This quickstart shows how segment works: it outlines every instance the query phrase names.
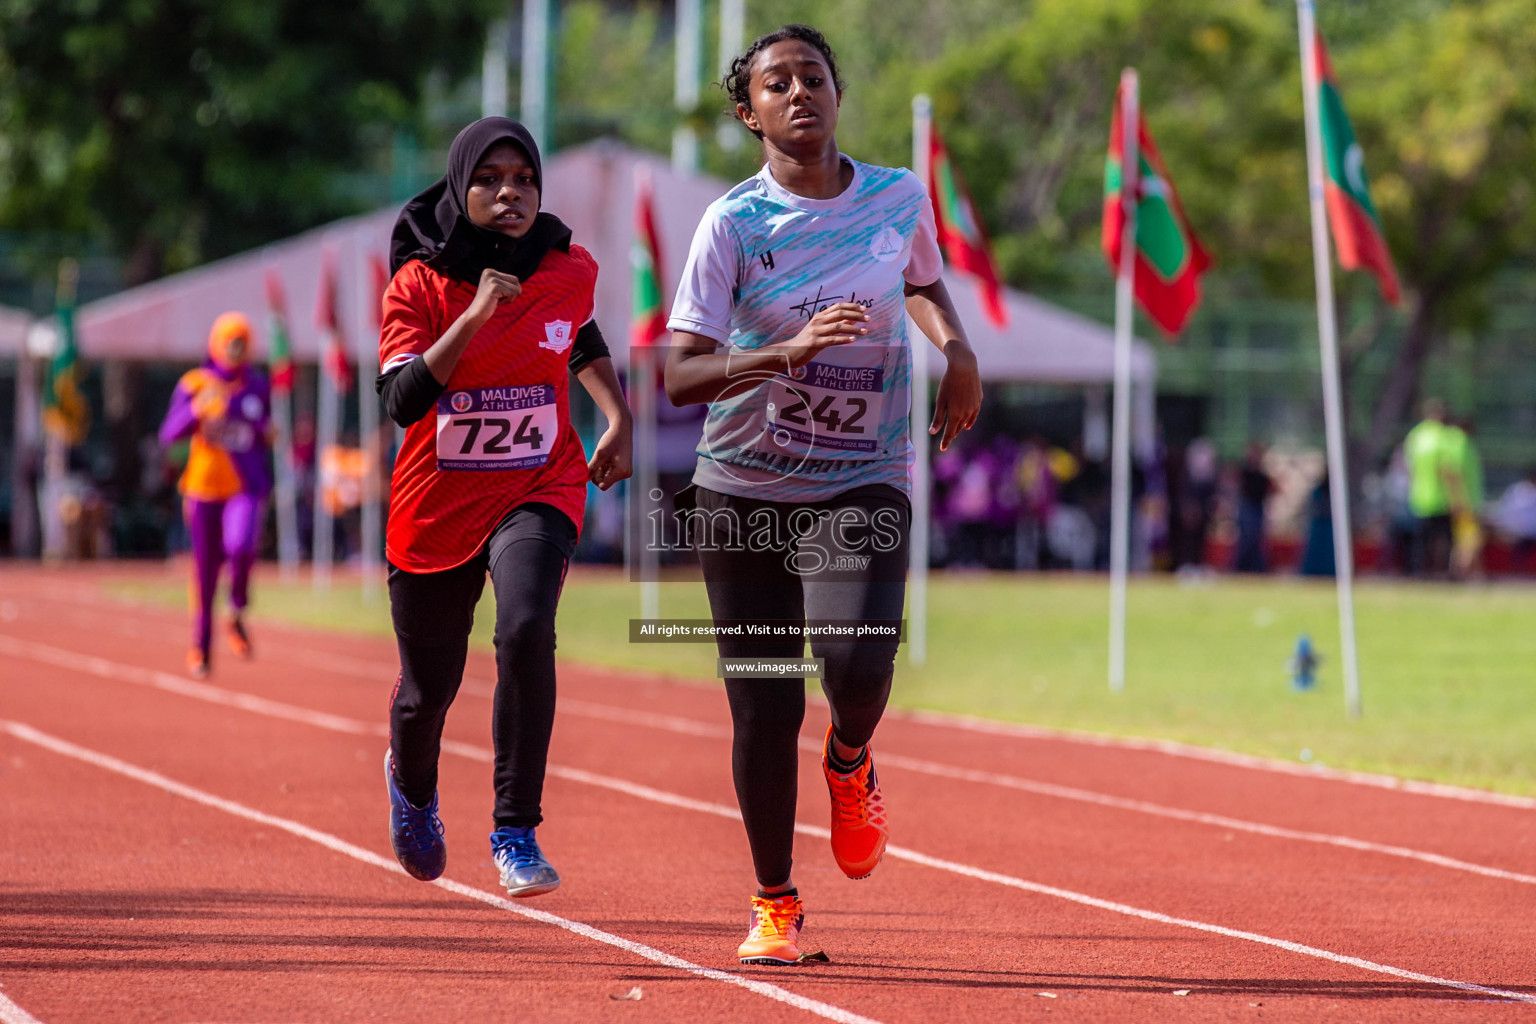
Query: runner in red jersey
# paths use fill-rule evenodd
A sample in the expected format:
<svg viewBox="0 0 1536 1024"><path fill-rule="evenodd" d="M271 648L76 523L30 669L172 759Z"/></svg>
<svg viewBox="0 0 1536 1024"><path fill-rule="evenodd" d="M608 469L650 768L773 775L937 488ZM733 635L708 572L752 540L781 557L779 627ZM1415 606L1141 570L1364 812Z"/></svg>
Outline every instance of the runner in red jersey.
<svg viewBox="0 0 1536 1024"><path fill-rule="evenodd" d="M395 227L392 245L393 278L384 296L378 388L392 419L407 428L392 480L387 544L391 609L402 664L391 706L391 747L385 763L394 850L409 874L424 880L437 878L447 865L437 801L437 766L444 718L461 682L474 611L489 573L496 597L495 802L491 854L512 896L532 896L555 889L561 881L535 840L555 699L555 613L565 572L579 534L588 482L605 489L630 475L631 417L593 313L597 264L557 217L539 211L542 178L538 150L526 128L506 118L485 118L465 128L453 142L446 177L406 205ZM569 416L569 376L574 371L610 423L589 463Z"/></svg>

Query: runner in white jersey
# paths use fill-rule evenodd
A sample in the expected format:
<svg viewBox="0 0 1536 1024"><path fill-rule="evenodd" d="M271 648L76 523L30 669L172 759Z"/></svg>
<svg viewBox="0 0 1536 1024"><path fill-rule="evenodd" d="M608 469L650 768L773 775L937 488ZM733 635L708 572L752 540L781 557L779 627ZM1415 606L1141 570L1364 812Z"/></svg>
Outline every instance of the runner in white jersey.
<svg viewBox="0 0 1536 1024"><path fill-rule="evenodd" d="M842 90L831 48L817 30L792 24L753 42L724 81L738 117L765 145L763 170L712 205L698 228L669 321L673 336L664 382L673 404L710 404L693 485L681 497L708 589L734 727L733 775L758 881L749 934L736 953L743 964L796 963L805 908L791 876L799 732L805 709L804 669L786 671L772 659L800 659L808 632L832 712L822 760L832 802L832 853L849 878L867 878L882 858L889 829L869 744L889 695L903 606L910 520L910 371L913 355L905 327L908 315L948 358L930 429L945 447L976 418L982 396L976 362L945 289L932 208L912 172L860 163L840 154L834 134Z"/></svg>

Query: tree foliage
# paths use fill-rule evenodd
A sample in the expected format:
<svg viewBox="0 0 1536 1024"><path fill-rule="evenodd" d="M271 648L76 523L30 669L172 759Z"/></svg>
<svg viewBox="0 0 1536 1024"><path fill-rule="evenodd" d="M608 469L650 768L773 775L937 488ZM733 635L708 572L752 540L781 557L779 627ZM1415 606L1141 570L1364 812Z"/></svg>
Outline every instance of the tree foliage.
<svg viewBox="0 0 1536 1024"><path fill-rule="evenodd" d="M557 143L610 135L653 150L666 150L670 144L673 122L672 34L655 6L640 6L629 12L613 12L600 0L575 0L562 6L560 17L560 56L554 90L557 114Z"/></svg>
<svg viewBox="0 0 1536 1024"><path fill-rule="evenodd" d="M1312 279L1295 2L1290 0L821 0L748 4L751 33L799 19L822 27L836 50L847 85L838 136L845 150L861 158L896 165L910 160L910 98L926 90L1013 284L1054 293L1107 290L1109 275L1098 252L1098 224L1112 95L1122 66L1140 69L1144 109L1195 226L1218 262L1213 290L1231 296L1311 297ZM343 178L386 147L389 131L420 119L420 85L431 68L463 80L479 69L483 24L508 10L503 0L0 0L0 227L90 233L128 260L134 281L258 244L348 210ZM1536 251L1536 23L1529 0L1328 0L1319 12L1410 302L1403 314L1381 309L1345 324L1349 366L1381 357L1380 332L1399 337L1369 424L1356 423L1373 458L1402 422L1429 352L1448 332L1480 323L1497 273ZM671 3L570 0L561 7L562 36L556 70L557 143L567 144L606 133L665 150L673 127ZM733 152L707 146L705 166L739 178L757 166L751 141ZM1339 277L1343 307L1369 308L1375 285L1365 274ZM718 66L712 25L706 32L706 75ZM723 93L707 88L701 110L724 108Z"/></svg>
<svg viewBox="0 0 1536 1024"><path fill-rule="evenodd" d="M1423 365L1432 347L1454 328L1477 326L1487 318L1489 290L1501 269L1536 250L1536 211L1530 174L1536 159L1536 24L1526 0L1487 0L1481 3L1447 4L1427 18L1406 18L1339 61L1347 98L1373 170L1378 208L1410 294L1409 326L1376 405L1363 446L1368 457L1379 457L1395 436L1417 394Z"/></svg>
<svg viewBox="0 0 1536 1024"><path fill-rule="evenodd" d="M936 114L996 234L1010 279L1034 288L1067 286L1089 266L1097 276L1096 250L1111 106L1122 67L1138 68L1143 109L1198 231L1224 267L1254 269L1284 287L1289 255L1305 245L1306 227L1269 214L1287 207L1286 189L1305 171L1290 113L1299 114L1299 88L1283 89L1294 58L1294 36L1261 0L1228 0L1215 6L1202 0L1038 0L1019 22L967 46L953 48L920 75L934 96Z"/></svg>
<svg viewBox="0 0 1536 1024"><path fill-rule="evenodd" d="M9 0L0 4L0 227L90 236L127 261L129 283L257 245L352 210L338 183L400 125L412 123L425 73L438 66L456 74L478 71L486 15L501 5L478 0Z"/></svg>

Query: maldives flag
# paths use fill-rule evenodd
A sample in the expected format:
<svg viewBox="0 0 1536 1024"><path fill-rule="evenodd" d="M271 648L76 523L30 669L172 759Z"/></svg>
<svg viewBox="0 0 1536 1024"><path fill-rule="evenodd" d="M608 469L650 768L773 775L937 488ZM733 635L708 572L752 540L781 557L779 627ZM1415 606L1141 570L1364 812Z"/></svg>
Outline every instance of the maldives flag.
<svg viewBox="0 0 1536 1024"><path fill-rule="evenodd" d="M274 269L265 274L265 290L268 309L269 333L268 363L272 389L275 393L287 394L293 391L296 372L291 353L291 341L287 323L288 318L284 288L280 274Z"/></svg>
<svg viewBox="0 0 1536 1024"><path fill-rule="evenodd" d="M1134 294L1150 318L1170 337L1179 334L1200 301L1200 276L1212 263L1191 229L1175 189L1145 124L1138 112L1139 159ZM1102 248L1113 271L1119 272L1125 213L1122 201L1123 153L1122 101L1117 91L1110 136L1102 219Z"/></svg>
<svg viewBox="0 0 1536 1024"><path fill-rule="evenodd" d="M667 314L663 304L661 278L661 258L654 217L652 183L648 173L637 175L634 217L634 231L631 248L632 278L632 306L631 345L637 347L651 346L666 333Z"/></svg>
<svg viewBox="0 0 1536 1024"><path fill-rule="evenodd" d="M338 282L334 256L327 251L323 258L316 312L316 323L322 334L322 365L339 393L347 393L350 389L353 375L342 338L338 307Z"/></svg>
<svg viewBox="0 0 1536 1024"><path fill-rule="evenodd" d="M79 444L85 439L90 423L90 407L79 386L80 370L75 322L78 276L78 264L73 258L60 260L55 312L57 339L53 354L45 364L42 400L42 420L44 428L71 446Z"/></svg>
<svg viewBox="0 0 1536 1024"><path fill-rule="evenodd" d="M929 180L925 182L935 214L938 239L952 267L976 278L980 286L983 309L988 319L1000 329L1008 324L1008 311L1002 299L1002 289L990 244L959 173L954 167L936 127L929 126Z"/></svg>
<svg viewBox="0 0 1536 1024"><path fill-rule="evenodd" d="M1351 270L1364 267L1375 275L1384 298L1395 306L1401 302L1401 291L1391 255L1387 247L1379 217L1372 200L1364 165L1363 151L1355 137L1340 95L1322 35L1318 31L1315 36L1315 55L1319 88L1319 108L1327 177L1325 195L1331 229L1341 267Z"/></svg>

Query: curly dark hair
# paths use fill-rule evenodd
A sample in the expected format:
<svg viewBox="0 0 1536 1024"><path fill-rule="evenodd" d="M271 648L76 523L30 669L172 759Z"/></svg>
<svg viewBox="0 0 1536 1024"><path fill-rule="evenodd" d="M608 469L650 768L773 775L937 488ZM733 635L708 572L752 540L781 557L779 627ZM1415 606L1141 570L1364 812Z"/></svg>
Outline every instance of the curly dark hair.
<svg viewBox="0 0 1536 1024"><path fill-rule="evenodd" d="M833 51L823 34L814 28L801 24L789 24L754 40L743 53L732 61L730 69L720 84L733 104L726 112L738 118L737 105L751 109L750 84L752 69L756 59L762 51L779 42L793 40L804 42L816 49L825 58L836 89L841 93L845 85L839 74ZM762 139L762 132L749 129L757 138Z"/></svg>

